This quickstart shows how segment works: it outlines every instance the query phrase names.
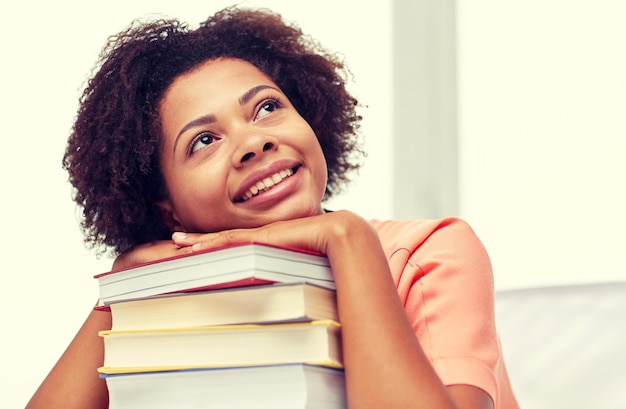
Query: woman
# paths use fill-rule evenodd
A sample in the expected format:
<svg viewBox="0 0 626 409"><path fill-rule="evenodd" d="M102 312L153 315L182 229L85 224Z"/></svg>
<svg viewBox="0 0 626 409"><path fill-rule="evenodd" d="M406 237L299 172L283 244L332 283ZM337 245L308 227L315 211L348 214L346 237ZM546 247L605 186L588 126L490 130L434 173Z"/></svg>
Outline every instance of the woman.
<svg viewBox="0 0 626 409"><path fill-rule="evenodd" d="M272 12L234 9L222 10L193 31L175 20L134 25L111 40L105 50L99 68L84 93L64 160L83 212L86 241L99 248L110 248L118 255L113 269L196 250L253 240L326 253L335 276L345 364L348 399L350 408L517 408L503 364L494 324L492 274L488 256L469 226L459 219L400 221L368 221L349 211L326 212L322 202L340 189L350 171L359 168L357 101L345 91L343 64ZM97 377L96 368L103 364L103 345L96 332L110 328L110 314L95 310L31 400L29 407L63 408L108 407L106 384Z"/></svg>

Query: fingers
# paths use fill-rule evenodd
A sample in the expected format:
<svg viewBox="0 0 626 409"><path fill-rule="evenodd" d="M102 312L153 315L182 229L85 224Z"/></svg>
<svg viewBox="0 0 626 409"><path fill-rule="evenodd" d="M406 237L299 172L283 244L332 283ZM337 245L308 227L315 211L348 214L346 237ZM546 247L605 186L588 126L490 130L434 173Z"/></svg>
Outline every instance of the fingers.
<svg viewBox="0 0 626 409"><path fill-rule="evenodd" d="M338 211L331 213L303 218L279 221L255 228L226 230L209 234L197 233L176 232L172 234L173 243L181 247L189 247L191 251L195 251L253 242L264 243L282 246L299 248L327 254L328 247L334 236L340 236L346 230L350 230L352 225L366 222L359 217L350 213Z"/></svg>
<svg viewBox="0 0 626 409"><path fill-rule="evenodd" d="M174 232L172 235L172 240L175 245L188 248L192 251L197 251L203 249L214 248L229 245L245 243L253 240L256 234L254 229L238 229L236 230L227 230L215 233L202 234L198 233Z"/></svg>
<svg viewBox="0 0 626 409"><path fill-rule="evenodd" d="M189 234L185 232L174 232L172 235L172 239L175 244L182 247L187 246L194 244L192 241L192 243L188 243Z"/></svg>
<svg viewBox="0 0 626 409"><path fill-rule="evenodd" d="M193 252L194 245L196 249L200 247L198 246L207 240L208 242L210 234L191 233L181 232L174 232L172 235L172 240L174 244L182 248L191 248Z"/></svg>

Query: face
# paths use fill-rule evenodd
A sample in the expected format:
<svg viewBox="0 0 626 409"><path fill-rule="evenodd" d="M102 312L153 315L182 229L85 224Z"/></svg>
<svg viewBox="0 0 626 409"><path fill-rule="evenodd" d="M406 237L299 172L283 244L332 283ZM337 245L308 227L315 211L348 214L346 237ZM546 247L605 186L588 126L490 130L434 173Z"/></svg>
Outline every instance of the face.
<svg viewBox="0 0 626 409"><path fill-rule="evenodd" d="M160 106L163 140L160 161L169 196L160 206L172 230L192 232L213 232L227 229L256 227L276 221L309 216L322 213L321 202L326 188L327 176L326 162L317 138L310 126L298 113L276 84L253 65L237 59L218 59L209 61L192 71L177 78L165 93Z"/></svg>

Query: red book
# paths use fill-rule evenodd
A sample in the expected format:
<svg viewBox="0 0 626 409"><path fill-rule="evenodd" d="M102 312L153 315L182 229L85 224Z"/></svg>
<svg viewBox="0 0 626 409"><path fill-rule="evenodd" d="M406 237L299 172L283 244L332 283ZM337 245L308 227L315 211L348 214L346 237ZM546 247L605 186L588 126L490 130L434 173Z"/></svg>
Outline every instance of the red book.
<svg viewBox="0 0 626 409"><path fill-rule="evenodd" d="M324 288L335 289L333 277L328 260L324 255L302 250L274 246L261 243L246 243L244 244L211 249L195 253L167 258L123 269L111 271L94 276L99 282L100 306L106 306L112 303L171 293L230 288L275 283L310 283Z"/></svg>

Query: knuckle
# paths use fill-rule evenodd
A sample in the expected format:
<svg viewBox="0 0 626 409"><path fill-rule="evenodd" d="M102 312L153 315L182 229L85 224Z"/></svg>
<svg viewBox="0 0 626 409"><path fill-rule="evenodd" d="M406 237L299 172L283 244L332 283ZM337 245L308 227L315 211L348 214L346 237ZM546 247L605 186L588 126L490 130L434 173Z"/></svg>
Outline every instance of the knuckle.
<svg viewBox="0 0 626 409"><path fill-rule="evenodd" d="M236 241L237 235L235 230L225 230L218 233L221 239L227 243L231 243L235 241Z"/></svg>

